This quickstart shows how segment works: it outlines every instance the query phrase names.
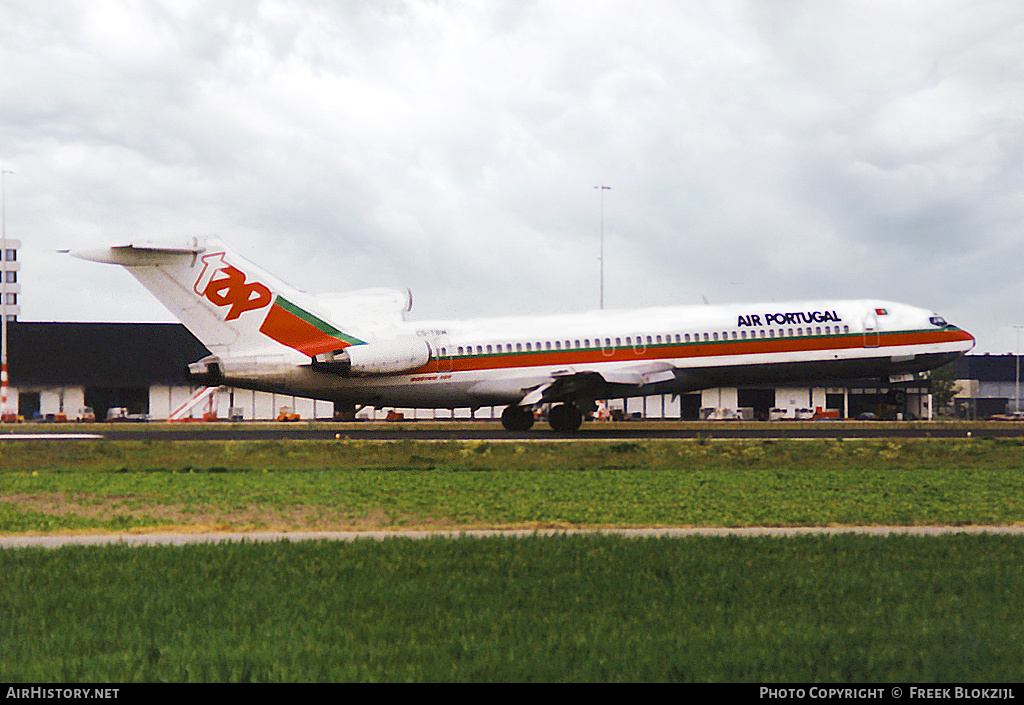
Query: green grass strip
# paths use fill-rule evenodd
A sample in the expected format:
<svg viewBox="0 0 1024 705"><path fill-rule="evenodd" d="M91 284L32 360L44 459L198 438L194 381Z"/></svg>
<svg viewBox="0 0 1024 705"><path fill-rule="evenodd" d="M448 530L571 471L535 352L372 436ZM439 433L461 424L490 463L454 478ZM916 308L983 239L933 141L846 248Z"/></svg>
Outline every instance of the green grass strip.
<svg viewBox="0 0 1024 705"><path fill-rule="evenodd" d="M982 440L871 442L754 442L492 443L470 442L66 442L8 445L0 462L0 532L52 531L57 529L118 530L177 525L229 528L319 528L545 526L724 526L864 524L1010 524L1024 521L1024 446L1019 441Z"/></svg>
<svg viewBox="0 0 1024 705"><path fill-rule="evenodd" d="M513 539L410 540L204 545L134 548L119 546L0 550L0 625L0 680L11 682L249 681L640 681L865 682L1019 682L1024 676L1024 603L1019 599L1024 577L1024 540L1006 536L844 537L633 539L597 536Z"/></svg>

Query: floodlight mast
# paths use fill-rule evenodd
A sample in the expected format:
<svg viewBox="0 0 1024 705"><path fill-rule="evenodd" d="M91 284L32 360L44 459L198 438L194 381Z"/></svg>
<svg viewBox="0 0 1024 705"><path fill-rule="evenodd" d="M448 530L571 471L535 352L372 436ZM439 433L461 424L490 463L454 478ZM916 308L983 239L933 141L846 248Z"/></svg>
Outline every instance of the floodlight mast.
<svg viewBox="0 0 1024 705"><path fill-rule="evenodd" d="M600 309L604 310L604 191L612 188L608 186L600 185L593 188L599 190L600 196L600 211L601 215L600 224L600 253L599 257L600 267Z"/></svg>
<svg viewBox="0 0 1024 705"><path fill-rule="evenodd" d="M1013 325L1016 330L1016 367L1015 390L1015 398L1014 411L1018 415L1021 411L1020 374L1020 334L1021 330L1024 326L1020 325Z"/></svg>

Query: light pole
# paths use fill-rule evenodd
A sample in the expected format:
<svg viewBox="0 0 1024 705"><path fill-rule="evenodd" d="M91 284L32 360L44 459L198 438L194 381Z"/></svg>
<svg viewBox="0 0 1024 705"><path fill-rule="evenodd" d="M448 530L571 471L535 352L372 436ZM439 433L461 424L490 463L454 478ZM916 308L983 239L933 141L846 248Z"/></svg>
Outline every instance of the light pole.
<svg viewBox="0 0 1024 705"><path fill-rule="evenodd" d="M600 309L604 309L604 190L611 190L611 187L600 185L593 188L599 190L600 196L600 211L601 215L600 226L600 254L599 258L600 266Z"/></svg>
<svg viewBox="0 0 1024 705"><path fill-rule="evenodd" d="M0 239L2 243L0 247L0 256L3 262L0 274L3 278L2 296L0 296L0 317L2 329L0 336L0 423L8 421L8 389L7 322L7 245L5 221L5 185L6 175L14 172L3 169L0 173Z"/></svg>
<svg viewBox="0 0 1024 705"><path fill-rule="evenodd" d="M1020 410L1020 331L1024 326L1020 325L1015 325L1016 335L1016 370L1015 393L1015 403L1014 412L1019 414Z"/></svg>

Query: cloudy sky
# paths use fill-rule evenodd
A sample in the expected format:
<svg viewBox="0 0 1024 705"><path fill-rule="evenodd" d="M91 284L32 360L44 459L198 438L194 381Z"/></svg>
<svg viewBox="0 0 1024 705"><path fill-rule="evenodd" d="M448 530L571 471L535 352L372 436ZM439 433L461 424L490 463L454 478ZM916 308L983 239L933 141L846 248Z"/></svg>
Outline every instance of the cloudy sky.
<svg viewBox="0 0 1024 705"><path fill-rule="evenodd" d="M119 269L68 258L53 250L216 233L258 264L313 292L380 286L412 287L417 318L568 312L598 307L601 192L604 196L607 307L799 299L877 297L929 307L978 336L978 352L1013 352L1024 311L1024 6L1019 0L620 0L432 0L141 2L5 0L0 6L0 166L6 170L7 234L22 241L22 320L174 320L141 286Z"/></svg>

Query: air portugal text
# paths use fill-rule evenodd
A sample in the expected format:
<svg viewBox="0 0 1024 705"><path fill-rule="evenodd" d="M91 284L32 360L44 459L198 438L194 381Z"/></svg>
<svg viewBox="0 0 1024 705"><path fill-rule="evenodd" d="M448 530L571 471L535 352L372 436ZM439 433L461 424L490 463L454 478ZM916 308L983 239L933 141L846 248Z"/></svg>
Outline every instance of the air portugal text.
<svg viewBox="0 0 1024 705"><path fill-rule="evenodd" d="M841 317L834 311L811 311L809 312L772 313L764 314L764 324L761 314L739 315L737 324L739 327L804 324L831 322L841 322Z"/></svg>

